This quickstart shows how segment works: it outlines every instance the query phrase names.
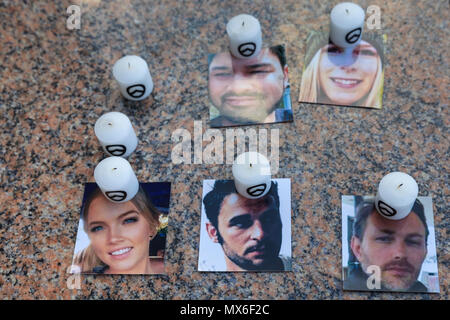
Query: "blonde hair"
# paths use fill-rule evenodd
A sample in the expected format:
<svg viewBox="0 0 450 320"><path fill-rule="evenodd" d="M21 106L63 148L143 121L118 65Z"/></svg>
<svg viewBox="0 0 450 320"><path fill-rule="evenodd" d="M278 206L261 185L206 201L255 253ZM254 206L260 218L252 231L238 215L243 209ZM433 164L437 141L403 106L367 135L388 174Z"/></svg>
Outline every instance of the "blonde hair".
<svg viewBox="0 0 450 320"><path fill-rule="evenodd" d="M312 59L307 67L305 66L303 67L302 78L299 101L306 102L312 102L317 103L318 89L319 83L318 76L319 62L321 53L321 49L319 49Z"/></svg>
<svg viewBox="0 0 450 320"><path fill-rule="evenodd" d="M154 237L159 226L159 219L160 213L152 203L148 197L144 189L139 184L139 190L134 198L130 200L133 203L149 224L150 229L154 231ZM102 267L107 268L108 266L98 258L91 244L90 245L75 255L73 264L79 266L81 270L81 273L92 273L95 267ZM90 205L94 199L101 196L105 197L97 186L88 197L82 209L81 217L84 222L84 231L88 234L87 225L87 221Z"/></svg>
<svg viewBox="0 0 450 320"><path fill-rule="evenodd" d="M299 98L299 102L305 102L318 103L318 96L320 92L319 71L319 64L322 53L322 47L316 53L307 66L303 68L302 79ZM361 102L363 107L368 107L380 109L382 108L382 98L383 92L384 74L381 57L378 55L377 62L378 60L377 72L372 87L369 92L360 100L357 102ZM359 105L358 103L353 105Z"/></svg>

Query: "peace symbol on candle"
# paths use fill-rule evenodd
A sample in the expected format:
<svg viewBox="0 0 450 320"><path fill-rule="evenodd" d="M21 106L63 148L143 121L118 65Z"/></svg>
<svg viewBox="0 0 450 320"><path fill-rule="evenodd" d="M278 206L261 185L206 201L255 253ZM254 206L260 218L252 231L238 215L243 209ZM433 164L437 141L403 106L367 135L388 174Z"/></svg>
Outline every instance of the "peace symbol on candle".
<svg viewBox="0 0 450 320"><path fill-rule="evenodd" d="M257 185L247 188L247 192L250 196L255 197L259 196L263 194L267 187L266 183Z"/></svg>
<svg viewBox="0 0 450 320"><path fill-rule="evenodd" d="M109 192L105 192L106 196L113 201L115 201L119 202L123 200L127 197L127 193L124 191L107 191Z"/></svg>
<svg viewBox="0 0 450 320"><path fill-rule="evenodd" d="M137 85L128 86L126 90L129 95L134 98L139 98L143 96L145 92L145 86L141 84L135 84Z"/></svg>
<svg viewBox="0 0 450 320"><path fill-rule="evenodd" d="M255 52L256 48L256 44L252 42L247 42L240 45L239 44L238 50L240 54L246 57L248 57L252 55Z"/></svg>
<svg viewBox="0 0 450 320"><path fill-rule="evenodd" d="M380 213L381 213L386 216L392 217L393 216L398 212L393 208L384 202L380 200L379 200L377 204Z"/></svg>
<svg viewBox="0 0 450 320"><path fill-rule="evenodd" d="M115 144L117 145L108 145L105 147L107 151L111 154L115 156L122 156L126 151L126 146L119 144Z"/></svg>
<svg viewBox="0 0 450 320"><path fill-rule="evenodd" d="M362 30L361 28L357 28L353 30L352 30L346 34L345 38L347 42L351 44L356 43L359 39L361 35Z"/></svg>

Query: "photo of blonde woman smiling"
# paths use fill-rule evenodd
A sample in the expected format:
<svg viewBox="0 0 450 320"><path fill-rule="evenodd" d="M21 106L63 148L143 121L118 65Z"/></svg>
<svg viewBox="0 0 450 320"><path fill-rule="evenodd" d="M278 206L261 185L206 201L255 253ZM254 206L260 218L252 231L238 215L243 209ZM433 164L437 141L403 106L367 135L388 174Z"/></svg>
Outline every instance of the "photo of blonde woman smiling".
<svg viewBox="0 0 450 320"><path fill-rule="evenodd" d="M380 68L381 61L375 48L366 41L361 41L361 43L350 52L351 57L347 57L346 51L331 43L321 50L319 65L319 81L322 95L319 99L330 104L344 104L348 105L365 103L361 99L366 98L375 81L377 73ZM353 59L353 63L349 64L347 61Z"/></svg>
<svg viewBox="0 0 450 320"><path fill-rule="evenodd" d="M382 104L383 80L383 61L382 50L378 44L374 45L375 40L367 41L363 39L355 48L343 49L328 41L322 36L321 40L313 39L309 42L312 47L316 47L320 43L320 48L312 53L307 54L307 64L303 74L301 87L299 101L305 102L364 107L381 108ZM313 51L309 47L308 51Z"/></svg>
<svg viewBox="0 0 450 320"><path fill-rule="evenodd" d="M156 235L159 224L159 213L148 198L141 186L139 192L132 200L122 203L112 202L105 197L98 188L91 193L84 206L82 213L82 217L84 224L84 230L90 239L90 245L75 257L75 264L79 265L82 273L129 274L159 274L164 273L164 263L162 258L149 258L150 240Z"/></svg>

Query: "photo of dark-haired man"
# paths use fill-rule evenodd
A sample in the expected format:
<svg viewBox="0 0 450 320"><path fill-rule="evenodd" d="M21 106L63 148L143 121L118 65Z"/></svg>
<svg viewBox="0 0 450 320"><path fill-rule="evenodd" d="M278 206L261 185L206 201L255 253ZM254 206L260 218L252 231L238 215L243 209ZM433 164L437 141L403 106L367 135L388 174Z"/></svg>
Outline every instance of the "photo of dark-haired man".
<svg viewBox="0 0 450 320"><path fill-rule="evenodd" d="M354 261L350 262L344 281L344 290L363 290L428 292L432 291L419 278L423 265L428 253L430 233L424 207L421 201L417 198L409 215L400 220L391 220L384 217L377 212L372 198L355 197L354 214L350 228L348 250ZM376 276L375 267L378 271L379 283L378 287L373 285ZM430 252L431 257L435 257L435 252ZM430 247L435 250L433 242Z"/></svg>
<svg viewBox="0 0 450 320"><path fill-rule="evenodd" d="M257 199L248 199L238 194L235 188L233 180L205 180L201 223L202 229L200 242L199 263L199 271L291 271L290 228L290 179L273 179L270 191L264 197ZM221 256L223 263L216 261L221 259L217 256ZM282 242L284 242L284 248L282 253ZM284 189L281 193L279 189ZM284 195L282 200L280 195ZM284 203L280 207L280 202Z"/></svg>
<svg viewBox="0 0 450 320"><path fill-rule="evenodd" d="M209 55L208 89L211 103L210 110L210 127L219 127L280 122L293 121L293 116L291 106L290 89L288 79L288 70L284 46L280 45L268 48L263 48L256 57L248 59L240 59L233 57L229 51Z"/></svg>

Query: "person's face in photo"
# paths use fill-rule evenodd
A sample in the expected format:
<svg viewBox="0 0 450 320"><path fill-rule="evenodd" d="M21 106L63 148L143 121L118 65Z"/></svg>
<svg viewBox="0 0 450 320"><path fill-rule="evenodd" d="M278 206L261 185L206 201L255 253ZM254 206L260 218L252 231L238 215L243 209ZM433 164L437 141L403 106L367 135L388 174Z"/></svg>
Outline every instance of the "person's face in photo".
<svg viewBox="0 0 450 320"><path fill-rule="evenodd" d="M257 270L266 267L272 263L277 259L281 247L282 237L282 225L279 211L272 196L266 196L265 199L248 199L236 194L231 194L224 198L218 218L218 231L210 224L207 225L208 233L213 240L222 244L227 261L228 271L243 270Z"/></svg>
<svg viewBox="0 0 450 320"><path fill-rule="evenodd" d="M250 59L238 59L234 57L228 52L220 53L215 56L209 67L209 90L210 98L213 104L219 111L221 115L233 121L240 123L262 123L266 121L275 121L274 112L282 98L283 93L287 79L287 66L282 67L279 58L267 48L263 48L258 56ZM269 118L273 115L273 119Z"/></svg>
<svg viewBox="0 0 450 320"><path fill-rule="evenodd" d="M322 51L319 62L319 80L322 91L326 96L324 99L328 98L329 102L350 105L358 101L367 95L372 88L378 70L379 56L376 49L369 43L365 41L361 41L359 45L354 48L353 51L346 51L331 43L321 49Z"/></svg>
<svg viewBox="0 0 450 320"><path fill-rule="evenodd" d="M104 197L98 197L93 200L88 209L87 226L88 235L95 253L102 262L109 266L107 273L127 274L138 273L144 273L148 265L149 253L149 242L151 235L150 225L132 202L114 203L108 200Z"/></svg>
<svg viewBox="0 0 450 320"><path fill-rule="evenodd" d="M373 265L379 266L381 270L381 280L385 287L391 290L408 290L417 279L423 262L427 254L425 226L416 214L412 212L405 218L401 220L390 220L383 217L376 212L372 212L368 218L362 241L355 237L352 238L351 246L355 255L362 265L363 270L366 270L368 266Z"/></svg>

